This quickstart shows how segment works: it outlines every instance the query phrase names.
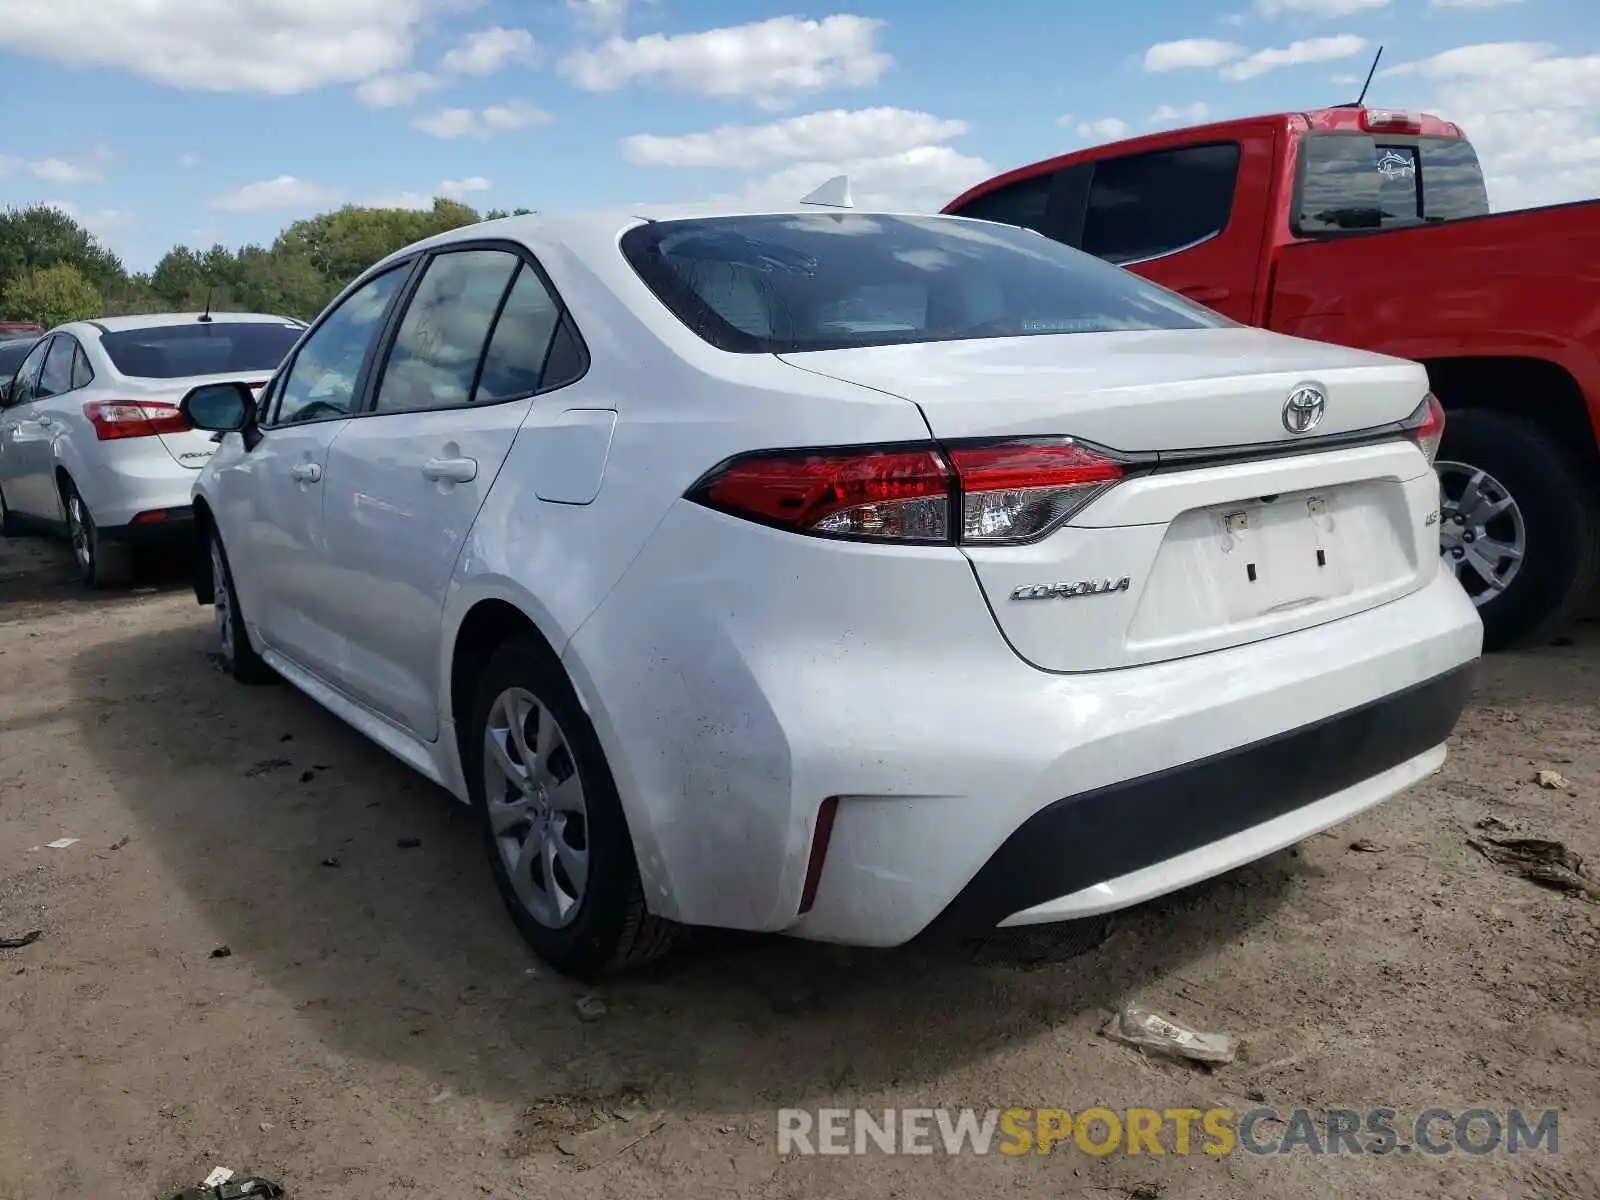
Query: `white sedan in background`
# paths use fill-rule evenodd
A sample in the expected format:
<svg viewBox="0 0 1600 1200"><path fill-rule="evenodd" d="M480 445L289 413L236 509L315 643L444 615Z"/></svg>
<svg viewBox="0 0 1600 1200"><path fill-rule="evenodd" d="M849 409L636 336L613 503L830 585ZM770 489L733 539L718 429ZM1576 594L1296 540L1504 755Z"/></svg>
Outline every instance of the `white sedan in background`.
<svg viewBox="0 0 1600 1200"><path fill-rule="evenodd" d="M300 322L279 316L233 313L188 313L110 317L61 325L38 341L0 392L0 529L13 533L31 526L68 534L83 581L98 588L129 582L138 547L190 537L190 495L195 475L217 448L210 434L193 430L177 411L185 392L208 379L256 375L263 384L306 327Z"/></svg>
<svg viewBox="0 0 1600 1200"><path fill-rule="evenodd" d="M226 435L195 485L195 523L210 556L197 596L214 607L224 659L241 681L279 674L478 812L488 858L510 913L536 952L581 975L658 955L683 925L716 925L884 947L932 930L969 933L1104 912L1176 889L1303 839L1407 788L1440 768L1481 647L1477 611L1437 558L1438 483L1431 467L1444 419L1417 364L1244 328L1118 269L1026 231L971 219L803 209L791 212L509 218L463 228L408 248L368 270L316 321L261 397L225 384L196 389L183 404L194 424Z"/></svg>

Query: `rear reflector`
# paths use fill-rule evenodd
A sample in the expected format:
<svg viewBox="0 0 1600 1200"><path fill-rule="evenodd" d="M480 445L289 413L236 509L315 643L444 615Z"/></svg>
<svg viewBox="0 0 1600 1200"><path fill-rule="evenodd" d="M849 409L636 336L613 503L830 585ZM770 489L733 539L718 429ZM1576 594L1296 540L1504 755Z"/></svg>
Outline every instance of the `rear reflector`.
<svg viewBox="0 0 1600 1200"><path fill-rule="evenodd" d="M1015 544L1042 538L1123 477L1123 468L1109 455L1068 439L1054 438L951 445L947 454L936 447L863 447L849 450L760 452L735 458L716 468L689 491L686 498L730 514L813 535L855 539L931 543Z"/></svg>
<svg viewBox="0 0 1600 1200"><path fill-rule="evenodd" d="M838 797L827 797L819 808L798 912L802 915L810 911L814 904L830 841L838 804Z"/></svg>
<svg viewBox="0 0 1600 1200"><path fill-rule="evenodd" d="M1439 400L1430 392L1404 423L1408 435L1422 450L1430 464L1435 461L1446 425L1446 415Z"/></svg>
<svg viewBox="0 0 1600 1200"><path fill-rule="evenodd" d="M175 405L161 402L104 401L84 403L83 412L94 428L98 441L116 440L185 432L192 428Z"/></svg>

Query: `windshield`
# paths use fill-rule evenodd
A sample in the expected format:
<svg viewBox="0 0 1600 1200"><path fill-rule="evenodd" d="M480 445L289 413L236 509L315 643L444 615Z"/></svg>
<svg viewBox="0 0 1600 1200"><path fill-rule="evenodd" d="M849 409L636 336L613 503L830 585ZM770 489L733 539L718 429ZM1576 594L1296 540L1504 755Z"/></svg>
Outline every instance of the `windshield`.
<svg viewBox="0 0 1600 1200"><path fill-rule="evenodd" d="M166 379L218 374L274 371L304 331L300 324L286 320L281 322L199 322L102 333L100 343L118 371L129 377Z"/></svg>
<svg viewBox="0 0 1600 1200"><path fill-rule="evenodd" d="M1296 207L1296 231L1308 235L1354 230L1385 229L1485 215L1490 211L1483 174L1474 149L1467 141L1435 137L1396 137L1330 133L1307 137L1303 143L1299 201Z"/></svg>
<svg viewBox="0 0 1600 1200"><path fill-rule="evenodd" d="M1024 229L956 218L841 214L797 214L668 221L636 226L621 237L622 252L661 302L700 337L726 351L779 353L979 338L1135 330L1194 329L1230 325L1225 318L1108 264Z"/></svg>

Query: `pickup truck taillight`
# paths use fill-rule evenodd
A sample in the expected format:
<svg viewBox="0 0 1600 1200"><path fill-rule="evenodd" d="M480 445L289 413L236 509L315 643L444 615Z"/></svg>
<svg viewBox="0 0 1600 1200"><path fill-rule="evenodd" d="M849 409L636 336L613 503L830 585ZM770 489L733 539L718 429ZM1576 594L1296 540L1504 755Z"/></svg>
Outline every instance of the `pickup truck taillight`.
<svg viewBox="0 0 1600 1200"><path fill-rule="evenodd" d="M1421 133L1422 123L1420 116L1409 112L1383 109L1369 109L1362 112L1360 120L1362 129L1367 132L1383 132L1416 135Z"/></svg>
<svg viewBox="0 0 1600 1200"><path fill-rule="evenodd" d="M1422 450L1431 465L1436 459L1446 422L1445 413L1439 400L1430 392L1404 423L1407 434Z"/></svg>
<svg viewBox="0 0 1600 1200"><path fill-rule="evenodd" d="M945 450L929 446L759 452L736 457L715 468L686 494L690 500L733 515L801 533L855 540L975 544L1016 544L1034 541L1050 533L1123 476L1123 467L1108 455L1067 438L1037 438L959 445Z"/></svg>
<svg viewBox="0 0 1600 1200"><path fill-rule="evenodd" d="M192 428L176 406L168 403L147 401L141 402L114 400L84 403L83 412L94 428L98 441L117 440L184 432Z"/></svg>

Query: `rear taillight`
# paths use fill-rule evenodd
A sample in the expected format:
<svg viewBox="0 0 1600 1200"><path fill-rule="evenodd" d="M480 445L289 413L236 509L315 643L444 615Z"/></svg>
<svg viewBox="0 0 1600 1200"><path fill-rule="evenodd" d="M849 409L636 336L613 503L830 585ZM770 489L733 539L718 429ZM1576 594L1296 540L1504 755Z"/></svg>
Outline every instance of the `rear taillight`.
<svg viewBox="0 0 1600 1200"><path fill-rule="evenodd" d="M143 437L188 431L191 427L176 406L168 403L147 401L141 402L115 400L84 403L83 411L101 441Z"/></svg>
<svg viewBox="0 0 1600 1200"><path fill-rule="evenodd" d="M1034 541L1050 533L1123 476L1123 468L1109 455L1066 439L1024 439L949 447L865 447L842 450L760 452L738 457L716 468L687 493L689 499L727 513L808 534L855 539L929 543L1002 544Z"/></svg>
<svg viewBox="0 0 1600 1200"><path fill-rule="evenodd" d="M1385 109L1366 109L1361 114L1360 121L1362 129L1367 132L1386 132L1410 134L1421 134L1422 122L1419 115L1404 111Z"/></svg>
<svg viewBox="0 0 1600 1200"><path fill-rule="evenodd" d="M1439 400L1430 392L1404 423L1407 434L1420 448L1431 465L1435 461L1444 432L1446 420L1445 413Z"/></svg>

